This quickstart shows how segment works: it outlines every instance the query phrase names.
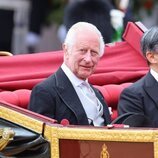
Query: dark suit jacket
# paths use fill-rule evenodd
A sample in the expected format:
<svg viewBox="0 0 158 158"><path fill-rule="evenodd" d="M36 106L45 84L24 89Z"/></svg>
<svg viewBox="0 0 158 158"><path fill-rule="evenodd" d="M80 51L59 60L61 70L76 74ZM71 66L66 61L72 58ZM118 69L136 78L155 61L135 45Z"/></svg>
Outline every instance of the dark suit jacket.
<svg viewBox="0 0 158 158"><path fill-rule="evenodd" d="M82 105L78 97L76 92L73 87L71 83L61 68L57 71L57 72L41 83L35 86L32 91L31 98L29 106L29 109L35 112L39 113L57 120L59 124L63 118L69 120L70 124L77 125L88 125L88 120L86 114ZM104 113L105 125L109 123L110 123L110 117L108 108L102 96L99 92L98 90L94 89L96 94L96 95L103 105L104 111Z"/></svg>
<svg viewBox="0 0 158 158"><path fill-rule="evenodd" d="M120 99L118 105L118 111L119 115L121 115L128 112L133 112L142 114L146 117L147 117L149 121L149 125L146 126L157 127L158 127L158 83L152 75L151 75L149 71L145 76L133 84L129 87L124 89L120 97Z"/></svg>

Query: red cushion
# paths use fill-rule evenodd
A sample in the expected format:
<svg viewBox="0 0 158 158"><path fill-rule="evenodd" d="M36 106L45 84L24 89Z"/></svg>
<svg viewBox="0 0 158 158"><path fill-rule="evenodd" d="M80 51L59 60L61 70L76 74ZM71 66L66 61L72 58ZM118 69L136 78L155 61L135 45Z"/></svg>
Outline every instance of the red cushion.
<svg viewBox="0 0 158 158"><path fill-rule="evenodd" d="M0 92L0 100L4 101L11 104L16 105L23 108L27 109L28 103L30 98L31 90L25 89L18 89L20 90L10 91L6 91Z"/></svg>
<svg viewBox="0 0 158 158"><path fill-rule="evenodd" d="M112 112L113 112L111 116L112 121L113 120L117 118L118 114L118 113L116 109L113 109Z"/></svg>
<svg viewBox="0 0 158 158"><path fill-rule="evenodd" d="M103 95L109 107L113 108L112 109L113 114L111 116L113 121L117 116L117 106L120 95L120 94L124 88L132 84L133 83L124 83L119 85L113 84L112 84L101 86L95 85L95 87L99 89L99 90ZM6 91L0 92L0 100L4 101L11 104L21 107L25 109L27 109L27 108L29 101L31 93L31 90L25 89L18 89L20 90L10 91Z"/></svg>
<svg viewBox="0 0 158 158"><path fill-rule="evenodd" d="M30 98L31 92L31 90L23 89L18 89L20 90L15 90L14 92L18 97L19 106L24 108L27 109Z"/></svg>
<svg viewBox="0 0 158 158"><path fill-rule="evenodd" d="M14 92L8 91L2 91L4 92L0 92L0 100L4 101L8 103L10 103L14 105L19 105L18 97Z"/></svg>
<svg viewBox="0 0 158 158"><path fill-rule="evenodd" d="M106 102L107 102L108 106L112 108L112 110L113 114L111 115L112 119L115 119L117 116L117 107L119 98L122 91L125 87L127 87L133 83L124 83L119 85L115 84L111 84L102 86L95 85L96 88L99 89L99 90L102 94L103 95Z"/></svg>
<svg viewBox="0 0 158 158"><path fill-rule="evenodd" d="M120 94L124 88L132 84L133 83L124 83L119 85L115 84L111 84L102 86L96 86L94 87L98 88L103 95L109 107L111 107L115 109L117 108L118 101Z"/></svg>

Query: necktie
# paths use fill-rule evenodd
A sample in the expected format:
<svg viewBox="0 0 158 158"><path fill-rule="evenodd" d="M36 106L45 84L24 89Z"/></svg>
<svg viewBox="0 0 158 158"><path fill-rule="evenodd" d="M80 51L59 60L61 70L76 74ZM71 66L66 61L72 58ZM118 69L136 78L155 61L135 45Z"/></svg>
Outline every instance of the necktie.
<svg viewBox="0 0 158 158"><path fill-rule="evenodd" d="M85 94L87 98L93 103L97 106L97 97L96 97L94 92L88 83L86 81L82 83L82 87L81 87L84 94L84 96Z"/></svg>
<svg viewBox="0 0 158 158"><path fill-rule="evenodd" d="M81 89L83 94L86 98L90 104L87 105L88 107L87 111L88 110L87 114L88 113L87 117L88 117L90 123L94 123L94 125L96 121L96 124L100 124L103 120L101 119L100 121L100 118L103 114L103 109L102 105L96 96L93 90L89 84L90 83L87 83L86 81L81 84Z"/></svg>

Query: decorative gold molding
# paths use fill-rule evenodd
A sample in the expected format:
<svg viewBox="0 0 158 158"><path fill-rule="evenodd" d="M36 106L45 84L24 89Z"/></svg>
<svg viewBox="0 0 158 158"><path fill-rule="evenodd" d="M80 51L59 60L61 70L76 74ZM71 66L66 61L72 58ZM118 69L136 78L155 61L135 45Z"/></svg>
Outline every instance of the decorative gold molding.
<svg viewBox="0 0 158 158"><path fill-rule="evenodd" d="M64 128L58 128L58 138L68 139L87 140L98 140L111 141L115 140L115 141L140 142L154 142L155 140L155 136L158 131L154 130L146 130L126 129L111 129L113 130L102 128L66 128L62 127Z"/></svg>
<svg viewBox="0 0 158 158"><path fill-rule="evenodd" d="M44 133L44 137L49 141L50 141L51 154L51 158L57 158L61 157L59 155L59 142L58 131L58 127L54 126L53 127L51 126L47 126L49 125L45 126Z"/></svg>
<svg viewBox="0 0 158 158"><path fill-rule="evenodd" d="M8 144L10 140L13 140L14 135L15 137L15 132L10 128L0 128L0 151L4 149Z"/></svg>
<svg viewBox="0 0 158 158"><path fill-rule="evenodd" d="M0 57L5 56L13 56L13 54L7 51L0 51Z"/></svg>
<svg viewBox="0 0 158 158"><path fill-rule="evenodd" d="M154 158L158 158L158 133L155 133L154 138L155 138L154 141Z"/></svg>
<svg viewBox="0 0 158 158"><path fill-rule="evenodd" d="M20 113L16 111L5 107L0 105L0 117L2 118L10 121L17 124L32 130L38 133L42 133L43 129L43 122L40 121L36 119L30 117L24 114Z"/></svg>
<svg viewBox="0 0 158 158"><path fill-rule="evenodd" d="M51 143L51 157L55 158L59 158L60 157L59 146L59 140L62 139L81 140L86 140L103 141L122 142L142 142L140 143L147 142L152 142L154 145L154 158L158 158L158 131L154 129L137 129L139 128L133 129L115 129L97 128L79 127L79 128L55 126L50 125L46 125L45 131L45 135L47 138Z"/></svg>

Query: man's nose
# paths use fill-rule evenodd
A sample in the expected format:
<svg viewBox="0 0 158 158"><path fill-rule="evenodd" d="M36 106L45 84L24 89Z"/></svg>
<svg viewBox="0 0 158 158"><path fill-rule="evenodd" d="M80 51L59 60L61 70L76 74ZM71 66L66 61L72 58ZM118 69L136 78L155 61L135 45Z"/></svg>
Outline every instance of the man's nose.
<svg viewBox="0 0 158 158"><path fill-rule="evenodd" d="M84 56L85 61L91 61L91 56L92 58L91 54L92 53L88 50L85 55L85 58Z"/></svg>

